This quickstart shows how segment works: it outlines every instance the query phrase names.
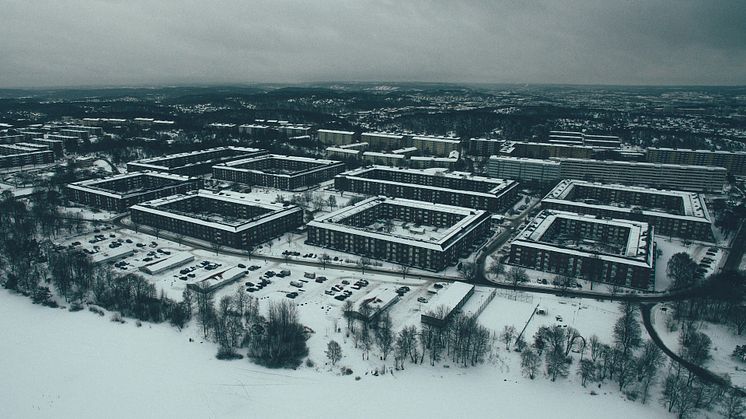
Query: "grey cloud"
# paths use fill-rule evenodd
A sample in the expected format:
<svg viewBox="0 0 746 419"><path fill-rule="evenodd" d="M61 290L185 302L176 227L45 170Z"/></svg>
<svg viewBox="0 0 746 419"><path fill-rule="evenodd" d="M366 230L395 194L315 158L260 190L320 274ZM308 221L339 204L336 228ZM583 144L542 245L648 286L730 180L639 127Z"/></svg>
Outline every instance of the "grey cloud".
<svg viewBox="0 0 746 419"><path fill-rule="evenodd" d="M100 0L28 1L4 0L0 6L0 87L87 85L284 82L366 80L543 83L656 84L746 84L746 3L735 0L650 0L604 1L590 0L464 1L428 0L363 2L350 0L300 1L239 1L149 0L109 1Z"/></svg>

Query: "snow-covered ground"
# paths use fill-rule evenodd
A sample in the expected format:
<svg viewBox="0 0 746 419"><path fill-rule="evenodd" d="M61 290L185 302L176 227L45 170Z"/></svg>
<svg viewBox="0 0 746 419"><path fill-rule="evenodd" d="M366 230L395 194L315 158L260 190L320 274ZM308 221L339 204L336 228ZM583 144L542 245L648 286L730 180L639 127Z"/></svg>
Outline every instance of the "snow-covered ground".
<svg viewBox="0 0 746 419"><path fill-rule="evenodd" d="M699 331L706 334L712 341L711 354L712 358L705 363L704 367L718 374L726 374L730 377L733 384L742 387L746 387L746 363L740 362L731 357L732 353L736 346L746 344L746 337L737 335L725 325L702 322ZM666 322L672 315L671 309L662 312L660 304L653 313L654 317L654 326L659 335L668 348L678 353L680 349L679 338L680 329L670 332L666 326Z"/></svg>
<svg viewBox="0 0 746 419"><path fill-rule="evenodd" d="M590 418L673 418L654 401L646 405L627 401L610 386L595 390L599 395L590 395L590 389L581 387L576 376L554 383L542 378L532 381L521 377L516 354L500 352L498 357L481 366L465 369L453 366L408 365L406 370L376 377L366 373L366 364L345 345L346 354L340 363L353 369L353 376L340 376L337 369L324 366L322 348L330 338L341 340L341 335L319 329L309 341L310 356L316 363L315 367L302 366L297 370L272 370L254 365L245 360L227 362L215 360L215 345L188 340L197 335L195 330L178 331L170 326L145 324L138 328L132 320L121 326L87 311L74 313L34 306L28 300L1 290L0 295L0 329L4 331L0 344L0 395L0 418L143 417L219 418L230 417L418 417ZM301 316L305 323L308 316L304 311Z"/></svg>

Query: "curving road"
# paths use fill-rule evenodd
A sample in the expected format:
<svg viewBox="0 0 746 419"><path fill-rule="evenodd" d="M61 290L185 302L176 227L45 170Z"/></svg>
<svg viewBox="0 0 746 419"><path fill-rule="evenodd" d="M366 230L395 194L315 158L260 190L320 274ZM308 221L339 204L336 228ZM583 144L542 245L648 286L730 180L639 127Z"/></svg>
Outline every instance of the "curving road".
<svg viewBox="0 0 746 419"><path fill-rule="evenodd" d="M724 387L729 387L739 393L742 397L746 397L746 392L745 390L726 381L723 377L708 370L699 365L690 362L680 356L666 346L658 334L653 325L652 318L652 310L656 304L640 304L640 308L644 325L650 337L665 354L704 381Z"/></svg>

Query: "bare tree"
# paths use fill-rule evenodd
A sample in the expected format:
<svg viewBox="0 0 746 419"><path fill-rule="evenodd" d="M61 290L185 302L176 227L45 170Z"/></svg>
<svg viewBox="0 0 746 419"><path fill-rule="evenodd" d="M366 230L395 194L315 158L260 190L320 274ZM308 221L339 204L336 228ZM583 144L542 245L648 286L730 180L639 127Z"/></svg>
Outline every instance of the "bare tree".
<svg viewBox="0 0 746 419"><path fill-rule="evenodd" d="M529 279L526 270L520 267L516 266L512 266L510 270L509 270L507 274L507 278L513 285L515 289L519 283L523 283L528 282Z"/></svg>
<svg viewBox="0 0 746 419"><path fill-rule="evenodd" d="M510 344L510 343L514 338L516 334L516 330L514 326L510 325L511 326L505 325L507 326L504 326L503 330L500 335L500 339L502 340L505 345L506 350L509 350Z"/></svg>
<svg viewBox="0 0 746 419"><path fill-rule="evenodd" d="M403 263L402 263L398 265L398 269L401 274L402 272L402 278L404 279L411 268L411 267Z"/></svg>
<svg viewBox="0 0 746 419"><path fill-rule="evenodd" d="M391 319L388 313L384 313L381 317L375 333L376 338L376 342L382 354L383 360L386 360L390 352L392 351L394 343L394 334L392 330L392 324Z"/></svg>
<svg viewBox="0 0 746 419"><path fill-rule="evenodd" d="M331 259L331 258L327 253L323 253L320 257L320 260L322 264L322 268L324 269Z"/></svg>
<svg viewBox="0 0 746 419"><path fill-rule="evenodd" d="M333 366L342 358L342 350L340 345L336 341L332 340L328 342L326 353L328 359L329 359Z"/></svg>
<svg viewBox="0 0 746 419"><path fill-rule="evenodd" d="M525 348L521 353L521 367L523 374L527 376L533 380L538 372L541 365L541 359L539 355L533 350L529 348Z"/></svg>
<svg viewBox="0 0 746 419"><path fill-rule="evenodd" d="M504 274L505 274L505 266L497 260L494 260L488 269L488 273L492 274L495 278L496 281L499 280L500 276Z"/></svg>

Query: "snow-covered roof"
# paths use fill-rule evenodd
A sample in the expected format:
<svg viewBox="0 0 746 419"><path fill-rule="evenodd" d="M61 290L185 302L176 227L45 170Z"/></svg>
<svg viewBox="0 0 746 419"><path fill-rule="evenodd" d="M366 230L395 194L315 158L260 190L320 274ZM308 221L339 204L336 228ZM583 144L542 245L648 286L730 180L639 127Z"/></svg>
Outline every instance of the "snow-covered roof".
<svg viewBox="0 0 746 419"><path fill-rule="evenodd" d="M284 216L293 212L299 212L303 210L295 205L286 207L279 205L262 203L251 200L247 196L243 195L224 193L217 193L206 190L198 190L198 191L186 194L180 194L148 201L131 207L131 211L140 211L163 216L226 231L232 233L236 233ZM197 197L219 201L229 202L241 205L262 208L271 211L248 220L238 220L232 223L215 221L208 221L201 218L177 213L164 206L181 200L192 199Z"/></svg>
<svg viewBox="0 0 746 419"><path fill-rule="evenodd" d="M432 250L441 251L453 244L452 237L466 233L476 227L475 220L481 217L486 211L453 206L399 198L377 197L372 197L351 206L341 208L333 212L324 215L308 223L308 227L315 227L353 234L364 235L378 239L427 248ZM363 211L367 211L378 205L393 205L461 215L461 219L449 227L436 237L420 238L414 235L400 235L373 231L359 227L342 224L344 220Z"/></svg>
<svg viewBox="0 0 746 419"><path fill-rule="evenodd" d="M166 170L170 167L158 164L158 163L189 156L197 156L210 153L222 151L234 151L236 156L238 156L243 153L252 153L261 152L265 150L246 147L226 146L228 147L217 147L194 151L166 155L138 160L130 163L144 166L148 166L162 170ZM208 158L194 163L187 163L179 167L184 167L212 160L214 158Z"/></svg>
<svg viewBox="0 0 746 419"><path fill-rule="evenodd" d="M377 166L363 167L359 168L342 173L338 176L351 177L357 177L368 181L375 182L393 184L418 185L418 187L428 189L450 191L456 191L460 193L488 196L492 196L509 187L517 183L513 180L476 176L463 172L450 172L444 171L434 172L421 169L406 169L383 166L375 165ZM484 183L490 186L489 191L485 192L462 190L456 190L452 189L413 183L384 180L366 177L365 174L374 171L383 171L419 174L434 177L444 177L454 179L467 179L471 181Z"/></svg>
<svg viewBox="0 0 746 419"><path fill-rule="evenodd" d="M489 160L494 161L503 161L522 162L540 165L553 166L558 166L561 164L557 161L531 158L523 157L501 156L494 156L490 156Z"/></svg>
<svg viewBox="0 0 746 419"><path fill-rule="evenodd" d="M647 149L650 151L672 151L682 153L699 153L712 154L735 155L746 155L746 151L740 151L718 150L696 149L695 150L689 149L679 149L660 147L651 147Z"/></svg>
<svg viewBox="0 0 746 419"><path fill-rule="evenodd" d="M68 184L67 188L83 191L94 192L100 195L107 196L120 199L127 196L146 192L163 188L164 187L170 187L175 185L175 183L137 191L136 193L125 191L121 192L109 189L104 185L111 182L129 178L142 177L152 177L170 180L177 183L194 181L198 178L162 172L150 171L143 171L141 172L133 172L120 174L97 179L91 179Z"/></svg>
<svg viewBox="0 0 746 419"><path fill-rule="evenodd" d="M369 319L389 307L399 299L399 296L394 287L388 286L378 286L367 293L353 304L353 311L361 315L362 315L361 307L365 305L370 309L368 316Z"/></svg>
<svg viewBox="0 0 746 419"><path fill-rule="evenodd" d="M428 305L430 308L426 314L431 317L437 318L441 320L448 317L455 307L459 305L474 289L474 285L461 282L454 282L450 283L444 284L443 288L440 288L435 296L430 299ZM442 313L438 313L438 308L442 306L446 309Z"/></svg>
<svg viewBox="0 0 746 419"><path fill-rule="evenodd" d="M452 137L430 136L416 136L411 139L413 140L433 142L439 142L453 144L460 144L461 140L459 137Z"/></svg>
<svg viewBox="0 0 746 419"><path fill-rule="evenodd" d="M596 208L621 212L631 212L633 208L604 204L592 204L571 200L572 191L577 185L589 188L630 191L634 193L654 195L663 195L675 198L681 201L683 214L673 214L660 210L642 210L643 214L649 214L664 217L710 222L710 216L703 198L699 193L674 190L666 190L616 184L607 184L569 179L563 180L544 197L543 202L560 203L581 207Z"/></svg>
<svg viewBox="0 0 746 419"><path fill-rule="evenodd" d="M141 267L140 270L153 274L161 272L174 267L182 265L195 259L194 256L186 252L176 252L165 258Z"/></svg>
<svg viewBox="0 0 746 419"><path fill-rule="evenodd" d="M653 235L652 230L647 223L638 221L617 219L599 219L594 216L554 210L542 210L526 227L518 233L512 243L531 247L551 250L564 253L588 256L592 254L597 255L601 258L618 261L638 261L644 266L651 266ZM599 252L592 252L544 241L545 233L556 221L563 218L585 223L592 223L616 226L628 230L627 242L623 249L621 255Z"/></svg>
<svg viewBox="0 0 746 419"><path fill-rule="evenodd" d="M351 131L334 130L326 129L320 129L316 132L323 133L339 134L348 135L354 135L355 133Z"/></svg>
<svg viewBox="0 0 746 419"><path fill-rule="evenodd" d="M390 133L380 132L365 132L361 134L363 135L361 136L367 136L384 138L393 139L403 139L403 135Z"/></svg>

